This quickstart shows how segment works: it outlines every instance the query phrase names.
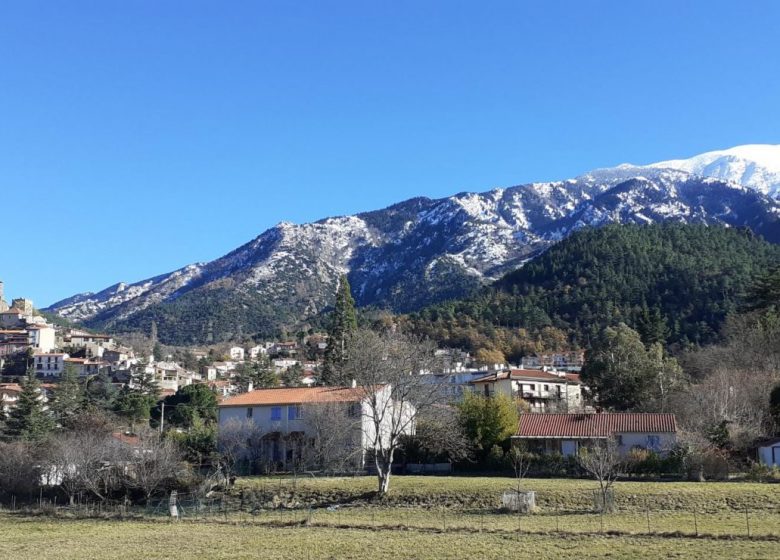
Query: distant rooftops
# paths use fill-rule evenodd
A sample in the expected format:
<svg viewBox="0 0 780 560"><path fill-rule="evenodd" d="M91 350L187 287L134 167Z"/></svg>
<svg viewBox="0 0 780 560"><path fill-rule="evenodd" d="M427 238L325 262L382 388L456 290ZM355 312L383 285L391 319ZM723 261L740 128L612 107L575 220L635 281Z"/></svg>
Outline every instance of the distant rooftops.
<svg viewBox="0 0 780 560"><path fill-rule="evenodd" d="M489 383L507 379L523 381L539 381L580 383L580 375L572 373L555 372L540 370L515 369L504 370L486 375L470 382L475 384L482 383Z"/></svg>

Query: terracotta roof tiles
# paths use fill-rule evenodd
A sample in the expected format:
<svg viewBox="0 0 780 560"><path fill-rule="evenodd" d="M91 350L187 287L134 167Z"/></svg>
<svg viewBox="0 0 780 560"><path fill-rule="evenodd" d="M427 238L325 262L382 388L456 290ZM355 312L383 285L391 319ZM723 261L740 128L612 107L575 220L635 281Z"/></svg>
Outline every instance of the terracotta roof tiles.
<svg viewBox="0 0 780 560"><path fill-rule="evenodd" d="M600 413L578 414L544 414L526 413L521 416L516 437L525 438L604 438L616 433L644 432L673 433L677 431L675 415L660 413Z"/></svg>
<svg viewBox="0 0 780 560"><path fill-rule="evenodd" d="M361 388L337 387L301 387L294 388L259 389L226 399L220 403L220 407L241 406L253 406L335 402L356 402L362 400L364 393Z"/></svg>

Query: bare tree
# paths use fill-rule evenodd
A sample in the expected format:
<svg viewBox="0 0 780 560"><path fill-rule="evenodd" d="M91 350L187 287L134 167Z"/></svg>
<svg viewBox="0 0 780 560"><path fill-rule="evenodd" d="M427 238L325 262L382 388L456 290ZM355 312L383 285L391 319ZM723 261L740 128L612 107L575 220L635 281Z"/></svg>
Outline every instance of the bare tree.
<svg viewBox="0 0 780 560"><path fill-rule="evenodd" d="M596 440L591 446L581 448L577 458L579 466L598 481L600 493L600 508L602 512L610 512L613 508L613 504L610 498L610 490L617 478L622 462L616 443L611 437L605 440Z"/></svg>
<svg viewBox="0 0 780 560"><path fill-rule="evenodd" d="M160 437L158 433L153 431L148 431L139 438L138 445L129 449L129 454L127 466L125 470L125 479L128 486L141 490L147 503L152 495L176 478L182 467L183 456L181 451L175 442Z"/></svg>
<svg viewBox="0 0 780 560"><path fill-rule="evenodd" d="M354 380L362 403L364 445L372 452L378 480L378 492L383 494L388 491L391 477L391 469L396 451L401 447L404 436L414 433L416 422L420 413L444 401L444 392L441 384L433 382L424 374L436 370L439 362L435 354L435 345L429 341L395 332L377 332L366 330L359 330L351 336L349 341L350 349L349 358L339 366L342 378Z"/></svg>
<svg viewBox="0 0 780 560"><path fill-rule="evenodd" d="M306 434L311 440L303 442L302 461L305 468L335 472L343 471L360 463L363 452L361 441L361 422L360 407L354 403L336 402L328 402L306 405L303 410L303 421L306 427Z"/></svg>
<svg viewBox="0 0 780 560"><path fill-rule="evenodd" d="M39 448L34 444L22 441L4 443L0 442L0 493L8 495L28 495L37 490L40 483L41 475L46 475L46 469L42 473L37 458Z"/></svg>
<svg viewBox="0 0 780 560"><path fill-rule="evenodd" d="M220 429L218 439L218 449L221 457L220 465L229 484L235 477L238 465L243 461L251 461L257 452L263 433L260 427L251 419L244 420L232 419Z"/></svg>
<svg viewBox="0 0 780 560"><path fill-rule="evenodd" d="M453 462L463 461L471 457L474 451L472 443L466 434L461 424L457 408L450 405L440 404L435 404L419 411L415 424L415 434L407 440L407 444L416 447L425 456L429 458L441 458Z"/></svg>
<svg viewBox="0 0 780 560"><path fill-rule="evenodd" d="M530 468L533 456L528 450L527 445L525 441L520 440L518 441L513 441L509 454L510 459L516 479L516 490L519 494L521 490L522 481L527 474Z"/></svg>
<svg viewBox="0 0 780 560"><path fill-rule="evenodd" d="M122 485L121 467L127 462L128 453L124 445L110 435L96 430L88 430L81 432L68 432L61 434L53 441L49 455L49 468L72 503L75 495L81 492L88 492L102 501Z"/></svg>

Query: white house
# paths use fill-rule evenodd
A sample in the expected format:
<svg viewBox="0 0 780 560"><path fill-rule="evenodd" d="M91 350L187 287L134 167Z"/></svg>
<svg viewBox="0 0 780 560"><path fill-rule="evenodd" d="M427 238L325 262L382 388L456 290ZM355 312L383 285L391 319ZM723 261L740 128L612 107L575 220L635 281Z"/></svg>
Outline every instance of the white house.
<svg viewBox="0 0 780 560"><path fill-rule="evenodd" d="M313 446L314 428L306 416L318 407L334 403L343 407L343 414L354 419L354 437L350 438L356 448L355 467L361 468L365 465L366 455L376 440L372 413L364 389L353 387L318 387L261 389L252 391L223 400L219 405L219 429L222 434L230 423L251 421L264 434L260 446L253 455L274 466L283 469L288 469L300 460L305 446ZM390 386L379 387L376 395L379 400L390 399ZM382 421L382 425L389 425L389 414Z"/></svg>
<svg viewBox="0 0 780 560"><path fill-rule="evenodd" d="M277 372L286 370L295 365L299 363L299 361L294 359L288 358L281 358L272 360L272 364L274 368Z"/></svg>
<svg viewBox="0 0 780 560"><path fill-rule="evenodd" d="M44 324L31 324L26 327L30 346L41 352L49 352L56 347L55 336L55 330L52 326Z"/></svg>
<svg viewBox="0 0 780 560"><path fill-rule="evenodd" d="M38 352L33 355L33 366L38 377L55 377L59 378L62 374L65 366L66 361L70 356L66 353Z"/></svg>
<svg viewBox="0 0 780 560"><path fill-rule="evenodd" d="M78 376L84 377L98 374L102 368L106 368L110 366L110 364L98 358L79 358L69 357L64 360L65 365L70 365L74 367Z"/></svg>
<svg viewBox="0 0 780 560"><path fill-rule="evenodd" d="M244 361L245 357L245 351L243 347L234 346L229 349L229 355L231 360L240 362Z"/></svg>
<svg viewBox="0 0 780 560"><path fill-rule="evenodd" d="M508 369L481 377L470 382L475 389L486 396L504 394L513 398L521 398L529 404L532 412L549 412L550 410L570 412L578 412L584 410L583 388L578 374L553 371L513 369Z"/></svg>
<svg viewBox="0 0 780 560"><path fill-rule="evenodd" d="M517 433L512 437L513 441L525 441L532 451L544 453L558 453L564 456L575 456L580 448L599 440L615 439L619 454L624 455L633 449L644 449L664 454L673 448L676 441L676 420L674 414L656 413L599 413L577 414L528 414L521 415Z"/></svg>
<svg viewBox="0 0 780 560"><path fill-rule="evenodd" d="M177 363L173 362L159 361L147 367L146 372L153 373L161 390L177 392L180 387L192 384L193 380L193 374L187 371Z"/></svg>
<svg viewBox="0 0 780 560"><path fill-rule="evenodd" d="M257 345L249 348L249 355L250 359L255 360L260 357L268 354L268 348L264 345Z"/></svg>
<svg viewBox="0 0 780 560"><path fill-rule="evenodd" d="M18 384L14 383L2 383L0 386L0 412L7 414L16 403L22 391L22 387Z"/></svg>
<svg viewBox="0 0 780 560"><path fill-rule="evenodd" d="M760 463L768 467L780 467L780 438L775 438L760 443L758 446L758 458Z"/></svg>

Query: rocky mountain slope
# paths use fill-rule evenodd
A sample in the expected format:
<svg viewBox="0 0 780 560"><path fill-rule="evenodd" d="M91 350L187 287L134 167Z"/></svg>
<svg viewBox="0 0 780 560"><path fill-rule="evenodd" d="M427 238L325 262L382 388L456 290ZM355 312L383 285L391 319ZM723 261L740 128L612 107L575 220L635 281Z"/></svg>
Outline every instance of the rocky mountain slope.
<svg viewBox="0 0 780 560"><path fill-rule="evenodd" d="M744 185L777 199L780 194L780 145L759 145L738 146L727 150L713 151L698 155L688 159L664 161L649 165L652 167L676 169L702 176L716 178Z"/></svg>
<svg viewBox="0 0 780 560"><path fill-rule="evenodd" d="M115 331L148 329L155 320L162 341L180 344L234 339L257 333L271 333L281 325L291 326L328 308L341 273L349 274L357 304L379 306L406 312L436 301L462 296L516 268L547 247L581 228L611 223L644 223L670 221L747 227L771 241L780 242L780 203L765 194L775 187L748 186L656 165L639 167L627 165L596 171L568 181L531 184L479 193L464 193L441 199L415 198L378 211L298 225L282 222L236 250L212 262L191 265L169 274L132 284L118 284L96 294L80 294L52 305L49 310L86 325Z"/></svg>

